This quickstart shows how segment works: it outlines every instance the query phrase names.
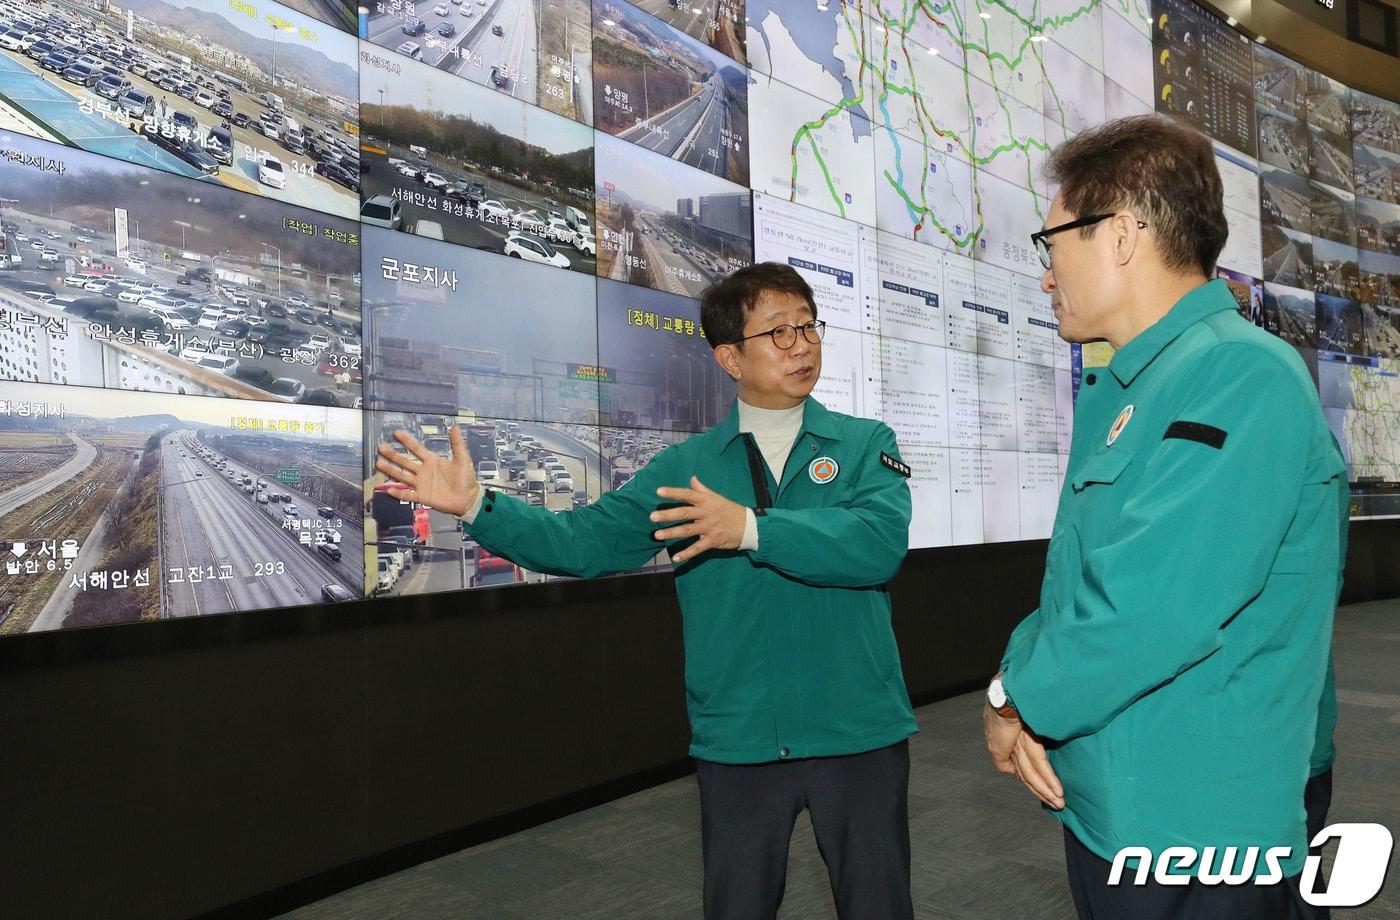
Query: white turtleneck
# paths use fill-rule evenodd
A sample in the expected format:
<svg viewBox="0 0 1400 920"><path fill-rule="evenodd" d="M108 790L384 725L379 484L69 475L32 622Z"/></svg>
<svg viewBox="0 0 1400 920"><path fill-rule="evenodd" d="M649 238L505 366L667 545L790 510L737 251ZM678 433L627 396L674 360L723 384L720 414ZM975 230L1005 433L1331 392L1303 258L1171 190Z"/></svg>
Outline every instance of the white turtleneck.
<svg viewBox="0 0 1400 920"><path fill-rule="evenodd" d="M766 409L750 405L738 399L739 431L752 434L760 452L775 480L780 482L788 457L800 431L804 415L805 401L787 409ZM758 548L758 535L757 520L752 508L746 508L746 526L740 549L752 552ZM478 491L477 499L462 517L469 526L473 522L483 503L484 489Z"/></svg>
<svg viewBox="0 0 1400 920"><path fill-rule="evenodd" d="M766 409L750 405L739 399L739 431L751 433L775 481L781 482L786 462L802 426L805 402L786 409ZM739 549L753 551L758 548L757 520L752 508L747 508L744 537Z"/></svg>

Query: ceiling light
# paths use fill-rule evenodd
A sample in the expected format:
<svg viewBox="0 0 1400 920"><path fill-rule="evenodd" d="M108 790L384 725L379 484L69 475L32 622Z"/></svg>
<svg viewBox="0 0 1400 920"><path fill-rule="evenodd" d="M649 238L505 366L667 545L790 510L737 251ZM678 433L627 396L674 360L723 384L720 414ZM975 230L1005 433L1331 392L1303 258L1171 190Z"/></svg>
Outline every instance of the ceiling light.
<svg viewBox="0 0 1400 920"><path fill-rule="evenodd" d="M1238 20L1235 17L1231 16L1226 18L1227 25L1234 27L1233 26L1237 25Z"/></svg>
<svg viewBox="0 0 1400 920"><path fill-rule="evenodd" d="M1255 39L1255 42L1261 45L1265 44L1266 41L1266 37L1262 35L1258 35Z"/></svg>
<svg viewBox="0 0 1400 920"><path fill-rule="evenodd" d="M937 49L933 48L927 49L927 53L932 56L937 56L939 53Z"/></svg>
<svg viewBox="0 0 1400 920"><path fill-rule="evenodd" d="M985 20L991 18L991 14L987 12L982 12L978 15Z"/></svg>

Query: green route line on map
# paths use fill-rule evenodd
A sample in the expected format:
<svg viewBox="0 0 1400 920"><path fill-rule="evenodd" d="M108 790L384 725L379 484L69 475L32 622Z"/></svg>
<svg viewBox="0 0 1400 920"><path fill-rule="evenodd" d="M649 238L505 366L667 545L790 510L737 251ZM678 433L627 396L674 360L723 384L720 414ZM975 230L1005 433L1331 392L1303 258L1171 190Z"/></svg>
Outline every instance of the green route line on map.
<svg viewBox="0 0 1400 920"><path fill-rule="evenodd" d="M892 84L886 79L890 58L890 18L876 1L871 8L885 35L882 45L884 67L875 68L866 45L865 32L851 23L852 8L857 21L865 14L859 3L843 4L845 28L860 58L856 97L839 101L819 117L799 127L790 146L791 166L789 200L796 201L799 170L798 151L807 143L839 215L845 217L847 211L814 135L838 115L864 104L864 73L867 67L880 75L883 93L908 96L915 105L925 160L920 183L920 201L914 201L887 170L883 175L911 211L922 216L960 250L974 245L983 232L981 191L974 179L974 208L977 226L961 238L941 223L928 206L926 188L929 135L953 141L973 167L985 167L1004 154L1020 152L1027 162L1026 187L1032 191L1038 216L1042 216L1039 197L1034 195L1034 178L1030 164L1030 151L1049 152L1051 148L1043 139L1032 136L1017 139L1013 117L1005 101L1006 91L998 85L995 64L998 60L1014 71L1023 64L1029 49L1043 72L1043 61L1032 37L1065 28L1107 1L1091 0L1067 13L1041 18L1027 17L1001 0L985 0L987 6L1002 9L1028 31L1012 57L992 49L988 20L982 20L983 45L967 38L966 23L957 5L949 3L942 10L951 13L953 28L939 16L940 10L929 0L917 0L911 5L906 2L896 23L901 32L899 43L911 82L917 79L908 48L908 35L921 13L966 54L975 52L987 61L991 85L1011 139L980 156L976 151L977 120L970 125L971 146L953 131L938 126L915 82L908 87ZM1114 0L1114 4L1127 15L1147 19L1137 0ZM1064 106L1057 89L1047 80L1045 85L1060 116L1057 123L1064 126ZM969 111L973 112L967 61L963 61L964 97Z"/></svg>
<svg viewBox="0 0 1400 920"><path fill-rule="evenodd" d="M1394 431L1392 420L1400 418L1400 401L1390 395L1393 388L1400 393L1400 383L1392 383L1370 370L1354 367L1351 369L1354 410L1344 423L1348 441L1351 448L1353 466L1362 467L1400 469L1400 452L1394 452L1398 432Z"/></svg>
<svg viewBox="0 0 1400 920"><path fill-rule="evenodd" d="M832 180L829 169L813 136L812 132L825 126L828 121L839 113L864 103L864 70L868 66L863 29L857 32L847 20L845 24L850 37L858 48L861 63L857 83L859 89L854 99L844 99L817 119L806 123L797 132L790 147L790 157L792 162L789 201L795 201L799 168L797 151L804 137L810 142L813 155L821 170L828 189L841 217L846 217L844 204ZM861 15L857 10L857 18Z"/></svg>

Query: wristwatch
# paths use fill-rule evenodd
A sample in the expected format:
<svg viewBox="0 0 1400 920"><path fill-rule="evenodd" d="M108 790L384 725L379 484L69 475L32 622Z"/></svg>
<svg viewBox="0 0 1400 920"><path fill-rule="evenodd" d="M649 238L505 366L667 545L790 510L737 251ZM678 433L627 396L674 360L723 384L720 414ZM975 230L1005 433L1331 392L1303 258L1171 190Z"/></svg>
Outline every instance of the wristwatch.
<svg viewBox="0 0 1400 920"><path fill-rule="evenodd" d="M1001 673L992 679L987 692L987 700L990 707L1000 716L1008 718L1019 716L1018 711L1005 689Z"/></svg>

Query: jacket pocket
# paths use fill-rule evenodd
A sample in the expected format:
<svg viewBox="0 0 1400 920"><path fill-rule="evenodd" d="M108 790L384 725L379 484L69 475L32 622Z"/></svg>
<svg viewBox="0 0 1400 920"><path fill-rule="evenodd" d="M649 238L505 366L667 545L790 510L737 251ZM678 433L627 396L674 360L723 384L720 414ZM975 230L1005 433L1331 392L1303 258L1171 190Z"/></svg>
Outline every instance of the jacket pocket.
<svg viewBox="0 0 1400 920"><path fill-rule="evenodd" d="M1132 460L1134 455L1130 450L1115 451L1110 448L1089 459L1075 474L1071 479L1071 485L1074 492L1080 494L1093 485L1098 484L1112 485L1116 481Z"/></svg>

